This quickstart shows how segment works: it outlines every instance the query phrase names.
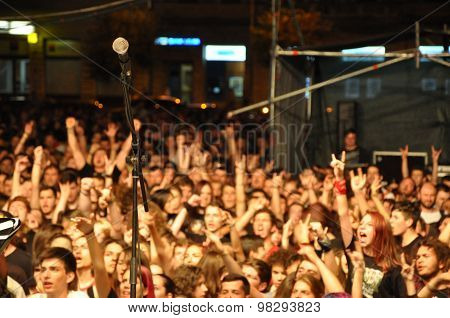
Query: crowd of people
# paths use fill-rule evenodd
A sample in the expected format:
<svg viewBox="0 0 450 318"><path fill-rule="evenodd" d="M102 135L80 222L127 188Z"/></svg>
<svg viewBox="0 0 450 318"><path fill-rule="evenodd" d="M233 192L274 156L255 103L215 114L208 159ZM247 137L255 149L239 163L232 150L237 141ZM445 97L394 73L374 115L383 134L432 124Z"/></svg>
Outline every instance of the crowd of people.
<svg viewBox="0 0 450 318"><path fill-rule="evenodd" d="M408 146L402 148L402 180L386 184L376 164L353 170L346 167L346 156L353 160L362 154L356 147L354 131L347 134L346 151L330 155L330 166L315 166L294 175L276 166L268 155L269 141L262 133L251 144L240 132L237 122L209 132L187 125L179 125L177 129L157 129L143 118L133 122L143 140L142 145L149 157L143 170L150 212L145 212L142 204L138 207L139 233L137 296L146 298L195 297L278 297L282 298L417 297L448 297L450 284L449 259L450 235L450 176L438 178L437 171L441 150L432 148L432 170L430 174L421 167L408 167ZM27 297L36 298L59 297L130 297L130 283L132 188L131 166L126 159L131 150L131 137L126 126L108 116L99 116L94 120L79 112L75 116L59 111L30 119L26 114L3 122L0 128L0 191L1 217L17 217L23 224L0 257L0 297Z"/></svg>

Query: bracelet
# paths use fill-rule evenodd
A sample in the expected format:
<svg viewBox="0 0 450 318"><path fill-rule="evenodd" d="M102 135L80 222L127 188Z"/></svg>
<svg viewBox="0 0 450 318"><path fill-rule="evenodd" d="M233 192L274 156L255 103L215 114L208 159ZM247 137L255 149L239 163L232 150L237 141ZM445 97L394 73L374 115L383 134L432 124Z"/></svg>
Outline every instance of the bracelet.
<svg viewBox="0 0 450 318"><path fill-rule="evenodd" d="M334 181L334 190L336 195L347 195L346 184L345 180Z"/></svg>
<svg viewBox="0 0 450 318"><path fill-rule="evenodd" d="M95 233L93 229L91 232L84 234L86 237L89 236L94 235L92 234L96 234Z"/></svg>

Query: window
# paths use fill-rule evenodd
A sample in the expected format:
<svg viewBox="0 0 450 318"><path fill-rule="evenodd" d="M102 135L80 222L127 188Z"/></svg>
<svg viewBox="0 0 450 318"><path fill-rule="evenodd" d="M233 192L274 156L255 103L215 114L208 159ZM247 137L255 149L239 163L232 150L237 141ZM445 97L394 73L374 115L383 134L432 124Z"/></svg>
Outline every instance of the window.
<svg viewBox="0 0 450 318"><path fill-rule="evenodd" d="M0 59L0 94L19 95L26 95L29 91L29 86L28 71L29 59L19 59Z"/></svg>

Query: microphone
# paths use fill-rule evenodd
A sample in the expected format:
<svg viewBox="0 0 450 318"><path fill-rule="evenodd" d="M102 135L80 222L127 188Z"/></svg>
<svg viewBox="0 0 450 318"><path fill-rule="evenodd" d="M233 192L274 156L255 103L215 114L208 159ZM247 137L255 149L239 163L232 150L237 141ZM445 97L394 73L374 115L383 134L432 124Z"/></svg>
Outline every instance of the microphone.
<svg viewBox="0 0 450 318"><path fill-rule="evenodd" d="M131 77L131 62L127 52L129 48L129 44L127 40L121 37L117 37L114 41L112 45L113 50L118 54L122 72L124 72L127 77Z"/></svg>

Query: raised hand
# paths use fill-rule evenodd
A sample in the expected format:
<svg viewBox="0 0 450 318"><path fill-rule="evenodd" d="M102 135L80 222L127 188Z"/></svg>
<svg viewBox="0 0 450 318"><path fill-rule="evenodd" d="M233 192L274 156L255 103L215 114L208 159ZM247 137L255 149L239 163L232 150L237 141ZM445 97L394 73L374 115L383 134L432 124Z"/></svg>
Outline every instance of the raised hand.
<svg viewBox="0 0 450 318"><path fill-rule="evenodd" d="M215 234L205 229L203 231L207 238L207 241L213 243L218 250L223 252L225 249L225 248L218 235Z"/></svg>
<svg viewBox="0 0 450 318"><path fill-rule="evenodd" d="M376 175L371 185L371 196L376 197L378 196L378 192L382 187L381 182L383 178L381 177L383 176Z"/></svg>
<svg viewBox="0 0 450 318"><path fill-rule="evenodd" d="M85 235L88 235L93 233L94 232L94 228L92 220L82 217L77 217L72 219L72 220L75 224L76 228Z"/></svg>
<svg viewBox="0 0 450 318"><path fill-rule="evenodd" d="M399 149L401 153L402 159L407 159L409 150L409 146L407 145L406 144L404 148L401 148Z"/></svg>
<svg viewBox="0 0 450 318"><path fill-rule="evenodd" d="M439 158L442 152L442 148L438 150L437 151L434 147L434 145L431 146L432 154L432 158L433 162L437 163L439 160Z"/></svg>
<svg viewBox="0 0 450 318"><path fill-rule="evenodd" d="M78 122L77 125L75 127L75 133L76 131L77 135L82 136L84 136L85 132L83 126L81 126Z"/></svg>
<svg viewBox="0 0 450 318"><path fill-rule="evenodd" d="M242 155L241 158L236 160L235 163L235 167L238 173L239 172L244 173L246 169L246 156L244 155Z"/></svg>
<svg viewBox="0 0 450 318"><path fill-rule="evenodd" d="M43 147L41 146L37 146L34 150L34 157L35 161L39 161L40 163L40 159L41 161L44 153Z"/></svg>
<svg viewBox="0 0 450 318"><path fill-rule="evenodd" d="M333 168L335 177L337 181L343 180L344 178L345 160L346 154L344 150L341 155L341 160L339 160L334 156L336 155L332 154L332 160L330 164L331 167Z"/></svg>
<svg viewBox="0 0 450 318"><path fill-rule="evenodd" d="M360 168L358 168L358 174L359 175L355 176L354 171L350 171L351 183L351 185L353 192L358 192L362 191L366 183L366 174L363 174L362 169Z"/></svg>
<svg viewBox="0 0 450 318"><path fill-rule="evenodd" d="M109 122L106 130L104 130L105 135L110 139L116 138L115 137L117 133L119 128L117 124L113 122Z"/></svg>
<svg viewBox="0 0 450 318"><path fill-rule="evenodd" d="M273 186L274 187L281 189L283 185L283 173L277 174L278 173L274 173L272 178Z"/></svg>
<svg viewBox="0 0 450 318"><path fill-rule="evenodd" d="M353 251L351 252L347 252L347 253L349 256L355 270L360 270L364 271L365 267L364 255L363 254L361 251Z"/></svg>
<svg viewBox="0 0 450 318"><path fill-rule="evenodd" d="M34 121L30 121L26 123L24 129L24 133L27 135L31 135L32 131L33 133Z"/></svg>
<svg viewBox="0 0 450 318"><path fill-rule="evenodd" d="M401 256L401 263L402 267L401 274L404 279L404 280L413 281L415 272L415 260L413 260L411 264L408 264L404 253L402 253Z"/></svg>
<svg viewBox="0 0 450 318"><path fill-rule="evenodd" d="M75 118L73 117L69 117L67 118L66 119L66 128L69 129L74 129L77 124L77 122Z"/></svg>
<svg viewBox="0 0 450 318"><path fill-rule="evenodd" d="M309 244L302 244L300 249L299 252L300 255L305 256L311 261L313 261L317 259L318 257L313 246Z"/></svg>
<svg viewBox="0 0 450 318"><path fill-rule="evenodd" d="M23 173L28 167L29 165L29 161L27 156L24 156L17 160L15 164L15 168L19 173Z"/></svg>
<svg viewBox="0 0 450 318"><path fill-rule="evenodd" d="M265 199L263 198L257 198L259 199L254 199L249 202L248 210L254 212L259 211L259 210L264 208L265 204Z"/></svg>
<svg viewBox="0 0 450 318"><path fill-rule="evenodd" d="M141 128L142 124L140 120L138 119L133 119L134 127L136 131L136 133L137 131L138 133Z"/></svg>
<svg viewBox="0 0 450 318"><path fill-rule="evenodd" d="M294 231L295 236L299 244L308 244L310 243L309 236L309 227L310 223L311 215L310 213L306 215L305 220L300 219L298 224L295 226Z"/></svg>
<svg viewBox="0 0 450 318"><path fill-rule="evenodd" d="M195 207L199 205L200 203L200 196L195 194L194 194L188 199L187 203L191 206Z"/></svg>

